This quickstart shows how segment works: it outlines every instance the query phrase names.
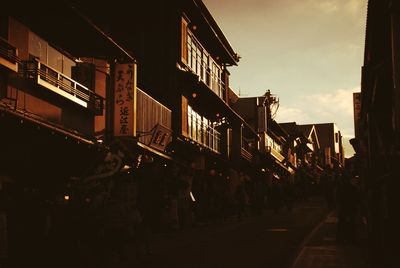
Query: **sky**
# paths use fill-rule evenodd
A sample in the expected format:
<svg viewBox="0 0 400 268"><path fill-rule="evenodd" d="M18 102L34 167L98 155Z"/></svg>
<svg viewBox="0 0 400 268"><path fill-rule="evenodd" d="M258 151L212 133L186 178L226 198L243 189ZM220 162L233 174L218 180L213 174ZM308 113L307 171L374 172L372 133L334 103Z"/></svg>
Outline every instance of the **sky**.
<svg viewBox="0 0 400 268"><path fill-rule="evenodd" d="M246 97L263 95L268 89L279 98L279 108L275 119L279 122L295 122L299 124L326 123L335 122L345 139L345 147L346 157L352 156L354 152L347 140L354 137L354 125L352 92L360 92L361 68L363 64L367 0L202 0L209 10L234 49L241 57L238 66L231 67L230 85L239 96Z"/></svg>

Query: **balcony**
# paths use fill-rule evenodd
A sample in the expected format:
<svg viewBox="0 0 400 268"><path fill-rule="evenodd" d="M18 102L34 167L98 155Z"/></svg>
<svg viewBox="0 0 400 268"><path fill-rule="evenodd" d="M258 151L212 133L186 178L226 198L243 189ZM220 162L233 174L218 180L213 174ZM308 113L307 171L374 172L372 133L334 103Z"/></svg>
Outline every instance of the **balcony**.
<svg viewBox="0 0 400 268"><path fill-rule="evenodd" d="M96 115L100 115L103 113L104 99L88 88L77 82L69 77L58 71L37 60L27 61L23 63L24 67L24 75L26 78L34 80L37 84L79 105L94 111Z"/></svg>
<svg viewBox="0 0 400 268"><path fill-rule="evenodd" d="M251 140L245 139L247 138L242 137L242 145L240 153L243 158L250 162L251 162L253 158L253 154L250 152L253 151L252 144Z"/></svg>
<svg viewBox="0 0 400 268"><path fill-rule="evenodd" d="M285 158L281 153L272 147L268 146L267 148L267 152L269 152L274 158L280 162L282 162Z"/></svg>
<svg viewBox="0 0 400 268"><path fill-rule="evenodd" d="M18 66L17 49L10 44L5 40L1 38L0 39L0 65L1 65L15 72L18 72Z"/></svg>
<svg viewBox="0 0 400 268"><path fill-rule="evenodd" d="M214 121L214 123L209 120L192 109L191 106L188 106L188 136L192 143L196 143L216 153L221 153L221 133L216 129L218 126Z"/></svg>
<svg viewBox="0 0 400 268"><path fill-rule="evenodd" d="M203 139L201 143L203 145L212 151L217 153L221 153L221 142L220 144L221 134L216 129L212 128L206 128L208 129L204 129L203 135Z"/></svg>
<svg viewBox="0 0 400 268"><path fill-rule="evenodd" d="M241 156L248 161L251 162L253 158L253 155L247 150L243 148L241 148Z"/></svg>
<svg viewBox="0 0 400 268"><path fill-rule="evenodd" d="M221 153L221 145L220 143L221 135L215 128L208 126L202 124L202 123L193 121L189 123L189 138L193 141L212 151L216 153Z"/></svg>

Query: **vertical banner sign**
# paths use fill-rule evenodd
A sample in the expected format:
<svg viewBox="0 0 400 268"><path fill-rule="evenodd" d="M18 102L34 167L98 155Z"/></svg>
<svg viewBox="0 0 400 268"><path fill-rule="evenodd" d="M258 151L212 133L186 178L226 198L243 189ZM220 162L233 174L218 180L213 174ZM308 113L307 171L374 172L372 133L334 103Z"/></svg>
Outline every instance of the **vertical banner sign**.
<svg viewBox="0 0 400 268"><path fill-rule="evenodd" d="M136 63L125 63L123 64L115 64L114 85L114 136L136 136Z"/></svg>

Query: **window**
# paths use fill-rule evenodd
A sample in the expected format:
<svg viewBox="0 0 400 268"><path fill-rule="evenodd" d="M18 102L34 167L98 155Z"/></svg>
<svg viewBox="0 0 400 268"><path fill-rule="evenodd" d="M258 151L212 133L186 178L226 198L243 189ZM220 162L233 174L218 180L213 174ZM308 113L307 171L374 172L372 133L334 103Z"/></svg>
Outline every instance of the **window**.
<svg viewBox="0 0 400 268"><path fill-rule="evenodd" d="M218 63L212 59L211 55L209 54L197 40L187 27L187 22L182 18L182 54L181 59L193 72L199 76L200 80L204 82L209 88L221 98L223 98L223 89L222 74L222 70Z"/></svg>
<svg viewBox="0 0 400 268"><path fill-rule="evenodd" d="M203 56L202 71L202 76L201 76L203 81L208 85L209 85L210 81L209 62L209 55L205 52L203 52Z"/></svg>
<svg viewBox="0 0 400 268"><path fill-rule="evenodd" d="M215 152L220 152L220 133L216 129L217 124L212 122L205 117L194 111L192 107L188 106L188 130L189 138L193 141L206 147Z"/></svg>
<svg viewBox="0 0 400 268"><path fill-rule="evenodd" d="M211 79L210 83L210 87L218 96L222 98L222 81L221 76L222 72L219 66L216 62L212 60L211 67L211 73L210 75Z"/></svg>
<svg viewBox="0 0 400 268"><path fill-rule="evenodd" d="M191 133L192 129L192 117L191 119L192 110L190 106L188 106L188 117L187 115L188 121L188 135L189 137L193 137L192 132Z"/></svg>
<svg viewBox="0 0 400 268"><path fill-rule="evenodd" d="M187 51L187 56L184 58L187 58L187 64L191 69L192 63L192 51L191 44L192 40L191 42L191 38L189 35L187 38L187 50L185 52Z"/></svg>
<svg viewBox="0 0 400 268"><path fill-rule="evenodd" d="M187 45L189 41L188 39L187 32L187 28L188 22L183 18L182 17L181 26L181 58L182 62L187 63L188 59L189 59L187 56Z"/></svg>
<svg viewBox="0 0 400 268"><path fill-rule="evenodd" d="M196 138L195 140L199 143L201 144L202 142L202 117L198 114L196 114Z"/></svg>
<svg viewBox="0 0 400 268"><path fill-rule="evenodd" d="M204 144L208 144L209 142L209 138L207 133L207 129L209 124L209 120L205 117L203 117L202 130L202 141Z"/></svg>

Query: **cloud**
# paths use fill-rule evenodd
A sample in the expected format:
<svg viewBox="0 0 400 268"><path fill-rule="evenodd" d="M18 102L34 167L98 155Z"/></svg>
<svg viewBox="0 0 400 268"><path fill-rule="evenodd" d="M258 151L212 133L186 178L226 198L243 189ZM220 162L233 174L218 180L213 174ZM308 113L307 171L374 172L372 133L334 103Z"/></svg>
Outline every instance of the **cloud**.
<svg viewBox="0 0 400 268"><path fill-rule="evenodd" d="M296 108L284 106L280 106L279 108L275 119L279 122L301 122L308 121L310 118L308 114L300 108Z"/></svg>
<svg viewBox="0 0 400 268"><path fill-rule="evenodd" d="M330 115L339 113L345 116L352 116L353 112L353 103L352 96L353 92L359 91L359 88L353 88L349 89L338 89L331 92L314 94L307 96L302 97L305 102L308 98L312 104L310 108L316 112L320 112L322 114Z"/></svg>
<svg viewBox="0 0 400 268"><path fill-rule="evenodd" d="M324 92L296 97L292 98L290 106L284 105L280 106L275 119L279 122L295 122L299 124L328 123L332 122L336 123L343 136L343 141L345 149L345 156L350 157L354 155L354 150L349 141L350 139L354 137L353 116L353 92L359 92L359 86L347 89L340 89L332 90L328 92Z"/></svg>
<svg viewBox="0 0 400 268"><path fill-rule="evenodd" d="M352 15L353 16L357 16L361 13L359 12L366 9L367 0L308 0L308 5L310 8L315 9L321 12L326 13L341 12L341 13L345 12Z"/></svg>
<svg viewBox="0 0 400 268"><path fill-rule="evenodd" d="M353 87L355 88L343 89L338 89L325 92L303 95L299 97L293 97L290 101L290 105L281 105L277 113L276 121L280 122L295 122L299 124L326 123L333 122L337 124L343 135L349 138L354 136L353 118L353 92L358 92L360 87Z"/></svg>
<svg viewBox="0 0 400 268"><path fill-rule="evenodd" d="M345 153L345 157L348 158L352 157L355 153L354 149L350 143L349 140L351 138L343 136L343 144Z"/></svg>

